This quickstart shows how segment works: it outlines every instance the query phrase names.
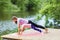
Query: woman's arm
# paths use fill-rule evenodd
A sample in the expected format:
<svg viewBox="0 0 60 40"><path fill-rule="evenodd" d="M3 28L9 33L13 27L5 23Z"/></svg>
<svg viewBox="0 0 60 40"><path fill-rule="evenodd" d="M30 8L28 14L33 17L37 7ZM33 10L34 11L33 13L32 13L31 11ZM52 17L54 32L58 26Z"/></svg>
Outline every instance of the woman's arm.
<svg viewBox="0 0 60 40"><path fill-rule="evenodd" d="M20 34L21 29L20 28L20 24L18 24L18 34Z"/></svg>

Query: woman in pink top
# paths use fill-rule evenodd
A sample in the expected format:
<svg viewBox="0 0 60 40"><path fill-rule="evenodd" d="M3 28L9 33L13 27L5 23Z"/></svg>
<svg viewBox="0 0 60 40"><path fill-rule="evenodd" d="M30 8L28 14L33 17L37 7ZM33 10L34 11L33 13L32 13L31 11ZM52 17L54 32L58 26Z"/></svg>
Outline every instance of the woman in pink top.
<svg viewBox="0 0 60 40"><path fill-rule="evenodd" d="M12 19L18 26L18 34L21 34L25 29L26 28L31 28L37 31L41 32L41 30L37 28L40 28L45 29L46 32L48 32L47 28L44 27L40 25L38 25L34 23L30 20L27 20L22 18L18 18L15 16L13 16Z"/></svg>

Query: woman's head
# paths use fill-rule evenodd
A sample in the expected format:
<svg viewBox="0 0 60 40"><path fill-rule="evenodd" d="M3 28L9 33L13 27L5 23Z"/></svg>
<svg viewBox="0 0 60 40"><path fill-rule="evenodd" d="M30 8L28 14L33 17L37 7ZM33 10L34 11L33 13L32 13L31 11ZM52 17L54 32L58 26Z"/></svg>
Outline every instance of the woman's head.
<svg viewBox="0 0 60 40"><path fill-rule="evenodd" d="M12 17L13 23L14 21L17 25L17 17L15 16Z"/></svg>

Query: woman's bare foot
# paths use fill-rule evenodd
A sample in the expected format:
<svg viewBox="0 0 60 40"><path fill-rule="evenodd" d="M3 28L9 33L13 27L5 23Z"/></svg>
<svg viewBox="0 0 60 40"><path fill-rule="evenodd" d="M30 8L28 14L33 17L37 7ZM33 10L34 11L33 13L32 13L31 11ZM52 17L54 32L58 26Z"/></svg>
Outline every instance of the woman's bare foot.
<svg viewBox="0 0 60 40"><path fill-rule="evenodd" d="M45 33L48 33L48 29L46 27L45 29Z"/></svg>

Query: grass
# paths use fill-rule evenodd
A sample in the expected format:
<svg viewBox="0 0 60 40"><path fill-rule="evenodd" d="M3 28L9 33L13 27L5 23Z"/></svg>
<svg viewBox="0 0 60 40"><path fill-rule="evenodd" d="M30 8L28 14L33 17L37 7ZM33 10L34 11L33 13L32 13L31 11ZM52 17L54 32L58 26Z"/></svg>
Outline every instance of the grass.
<svg viewBox="0 0 60 40"><path fill-rule="evenodd" d="M2 40L1 36L4 35L11 33L17 32L17 28L13 30L6 30L0 33L0 40Z"/></svg>

